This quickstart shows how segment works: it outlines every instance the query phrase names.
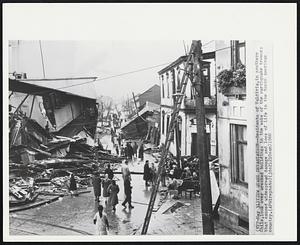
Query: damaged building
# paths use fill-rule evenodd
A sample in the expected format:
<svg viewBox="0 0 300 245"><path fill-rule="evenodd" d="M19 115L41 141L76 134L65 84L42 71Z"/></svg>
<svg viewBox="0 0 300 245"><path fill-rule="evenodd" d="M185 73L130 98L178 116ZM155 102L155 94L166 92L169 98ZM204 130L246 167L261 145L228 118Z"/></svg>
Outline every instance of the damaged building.
<svg viewBox="0 0 300 245"><path fill-rule="evenodd" d="M126 138L135 139L142 138L156 145L159 145L160 139L160 86L155 84L144 92L133 97L135 106L135 110L127 118L126 122L122 125L121 129Z"/></svg>

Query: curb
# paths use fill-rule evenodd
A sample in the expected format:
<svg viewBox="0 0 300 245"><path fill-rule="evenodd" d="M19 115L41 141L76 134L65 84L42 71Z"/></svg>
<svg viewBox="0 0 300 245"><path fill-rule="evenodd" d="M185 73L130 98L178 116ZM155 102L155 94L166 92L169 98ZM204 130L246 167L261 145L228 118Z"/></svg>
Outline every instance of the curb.
<svg viewBox="0 0 300 245"><path fill-rule="evenodd" d="M31 205L18 207L15 208L11 208L9 211L10 213L15 212L21 211L33 208L44 205L45 204L47 204L58 200L61 197L66 196L68 195L63 195L59 194L61 195L57 195L49 199L44 200L39 202L33 203ZM88 193L92 192L90 191L86 190L88 191L82 191L77 193L78 195L81 194Z"/></svg>
<svg viewBox="0 0 300 245"><path fill-rule="evenodd" d="M21 211L33 208L44 205L45 204L53 202L59 199L60 196L55 196L57 197L54 197L50 199L45 200L35 203L34 203L31 205L21 207L13 208L9 210L10 213L13 212Z"/></svg>

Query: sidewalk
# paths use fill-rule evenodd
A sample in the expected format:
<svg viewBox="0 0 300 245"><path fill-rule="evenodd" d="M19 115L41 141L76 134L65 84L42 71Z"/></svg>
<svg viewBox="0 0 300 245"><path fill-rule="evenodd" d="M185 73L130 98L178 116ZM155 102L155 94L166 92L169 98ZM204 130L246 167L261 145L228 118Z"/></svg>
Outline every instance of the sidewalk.
<svg viewBox="0 0 300 245"><path fill-rule="evenodd" d="M157 212L153 213L151 219L148 230L147 235L203 235L203 228L201 210L201 201L199 197L194 197L191 199L183 197L177 200L173 199L168 196L163 204ZM216 235L234 235L235 233L231 230L223 226L216 221L214 222L215 232ZM135 234L140 235L141 229ZM174 208L174 210L170 209Z"/></svg>

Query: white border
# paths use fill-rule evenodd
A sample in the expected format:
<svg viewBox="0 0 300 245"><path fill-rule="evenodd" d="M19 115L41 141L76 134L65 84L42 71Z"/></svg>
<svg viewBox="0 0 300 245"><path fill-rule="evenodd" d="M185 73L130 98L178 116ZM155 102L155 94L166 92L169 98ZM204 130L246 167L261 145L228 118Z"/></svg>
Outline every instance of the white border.
<svg viewBox="0 0 300 245"><path fill-rule="evenodd" d="M265 40L273 42L274 72L274 103L275 147L274 151L275 159L275 206L274 216L275 224L275 235L251 236L143 236L132 237L124 236L102 237L101 241L148 240L154 241L179 240L219 241L230 240L295 240L297 236L296 187L296 94L296 4L215 4L121 4L99 4L21 4L3 3L3 120L4 131L7 132L8 124L8 93L8 71L8 40L36 40L40 39L51 40L187 40L195 39L215 40L226 39ZM30 236L8 236L8 212L4 212L3 217L3 240L8 241L99 241L97 237L82 236L78 237L72 236L43 236L38 237ZM8 211L8 181L8 138L4 132L3 142L4 157L3 164L3 193L4 197L3 210Z"/></svg>

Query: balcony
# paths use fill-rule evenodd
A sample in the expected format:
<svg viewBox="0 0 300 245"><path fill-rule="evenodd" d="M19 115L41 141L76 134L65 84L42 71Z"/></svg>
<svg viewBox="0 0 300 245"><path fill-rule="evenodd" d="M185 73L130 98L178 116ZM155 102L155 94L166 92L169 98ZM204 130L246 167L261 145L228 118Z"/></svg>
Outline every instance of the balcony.
<svg viewBox="0 0 300 245"><path fill-rule="evenodd" d="M214 97L204 97L204 105L205 109L216 110L216 98ZM196 101L195 99L185 98L184 99L184 109L189 110L194 110L196 107Z"/></svg>

